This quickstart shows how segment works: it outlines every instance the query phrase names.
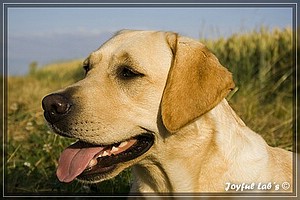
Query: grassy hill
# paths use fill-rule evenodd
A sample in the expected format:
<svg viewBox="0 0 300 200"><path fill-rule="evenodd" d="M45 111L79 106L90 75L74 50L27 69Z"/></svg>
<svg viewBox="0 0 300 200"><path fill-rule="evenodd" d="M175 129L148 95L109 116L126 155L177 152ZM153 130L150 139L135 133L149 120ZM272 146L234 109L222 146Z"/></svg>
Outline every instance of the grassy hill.
<svg viewBox="0 0 300 200"><path fill-rule="evenodd" d="M69 184L60 183L55 176L57 161L62 150L72 142L72 140L63 138L52 133L45 124L41 103L42 97L51 92L64 87L83 78L83 72L80 59L68 62L56 63L40 68L31 67L30 71L26 76L16 77L8 77L7 128L5 149L6 161L6 191L15 194L31 194L46 193L50 194L73 193L127 193L131 183L130 169L124 172L116 178L96 185L86 185L76 182ZM278 146L288 150L293 150L293 85L293 79L295 71L295 64L293 60L293 51L291 29L269 31L264 28L259 31L246 34L234 35L227 39L221 38L217 40L202 40L216 55L222 64L228 68L233 73L237 88L228 96L228 101L249 127L262 135L271 146Z"/></svg>

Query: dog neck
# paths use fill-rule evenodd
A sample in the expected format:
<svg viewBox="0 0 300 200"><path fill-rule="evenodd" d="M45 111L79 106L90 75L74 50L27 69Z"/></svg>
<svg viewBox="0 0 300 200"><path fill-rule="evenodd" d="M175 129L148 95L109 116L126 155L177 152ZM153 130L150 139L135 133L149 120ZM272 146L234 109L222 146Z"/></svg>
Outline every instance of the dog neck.
<svg viewBox="0 0 300 200"><path fill-rule="evenodd" d="M251 144L251 140L243 133L252 132L236 114L228 104L225 99L213 109L202 116L196 121L181 129L179 132L171 134L167 137L157 140L157 144L152 147L152 153L141 162L133 167L135 183L132 188L132 191L139 192L157 192L170 193L174 191L181 192L190 192L223 191L225 182L230 180L230 171L231 165L236 165L236 163L231 163L231 156L240 157L236 152L252 152L248 149L257 146L261 148L265 148L265 142L256 134L250 137L259 137L255 144ZM253 159L259 159L263 155L248 155ZM247 178L242 176L248 172L242 169L241 174L241 178ZM247 155L243 155L243 160L248 159ZM261 141L261 145L257 145L257 141ZM209 183L208 180L214 181L214 184ZM202 188L194 188L196 184ZM224 133L224 125L227 129ZM259 152L265 152L265 150L259 150ZM224 171L229 172L226 176ZM241 147L246 149L241 151ZM206 179L206 183L201 181ZM216 184L216 180L221 184ZM164 132L160 135L166 135ZM220 186L215 189L216 185ZM239 147L239 151L235 150ZM240 173L236 171L232 173ZM210 188L213 184L214 188Z"/></svg>

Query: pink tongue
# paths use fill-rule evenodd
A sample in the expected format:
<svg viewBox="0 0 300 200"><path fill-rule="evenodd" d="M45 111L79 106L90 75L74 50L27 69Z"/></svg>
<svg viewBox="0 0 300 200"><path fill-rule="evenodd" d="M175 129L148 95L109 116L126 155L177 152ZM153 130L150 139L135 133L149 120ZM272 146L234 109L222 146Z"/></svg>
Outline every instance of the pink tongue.
<svg viewBox="0 0 300 200"><path fill-rule="evenodd" d="M70 146L62 152L58 162L58 166L56 174L58 178L61 182L70 182L73 180L86 169L91 159L98 153L104 149L103 147L84 147L82 142L76 142L76 143Z"/></svg>

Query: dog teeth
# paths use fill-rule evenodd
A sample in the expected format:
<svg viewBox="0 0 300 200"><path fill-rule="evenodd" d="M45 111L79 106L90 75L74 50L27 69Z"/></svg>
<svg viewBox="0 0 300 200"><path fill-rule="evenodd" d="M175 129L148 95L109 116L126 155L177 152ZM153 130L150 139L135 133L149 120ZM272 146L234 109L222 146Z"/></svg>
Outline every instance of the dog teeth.
<svg viewBox="0 0 300 200"><path fill-rule="evenodd" d="M118 149L120 148L116 147L113 146L110 152L110 153L114 154L116 152L120 150Z"/></svg>
<svg viewBox="0 0 300 200"><path fill-rule="evenodd" d="M102 154L103 158L105 156L107 156L111 154L109 152L105 150L105 152L104 150Z"/></svg>
<svg viewBox="0 0 300 200"><path fill-rule="evenodd" d="M123 147L127 145L128 143L129 142L126 141L122 142L119 146L119 147Z"/></svg>
<svg viewBox="0 0 300 200"><path fill-rule="evenodd" d="M108 154L107 150L100 152L98 156L96 157L98 158L103 157L109 155L109 152Z"/></svg>
<svg viewBox="0 0 300 200"><path fill-rule="evenodd" d="M122 148L128 145L130 143L127 141L123 141L125 142L121 142L117 147L113 146L110 148L106 148L106 150L102 151L98 154L97 154L96 158L104 157L107 156L111 156L112 154L117 155L120 150L120 148Z"/></svg>
<svg viewBox="0 0 300 200"><path fill-rule="evenodd" d="M89 163L87 167L88 168L90 168L96 165L97 165L97 159L92 159Z"/></svg>

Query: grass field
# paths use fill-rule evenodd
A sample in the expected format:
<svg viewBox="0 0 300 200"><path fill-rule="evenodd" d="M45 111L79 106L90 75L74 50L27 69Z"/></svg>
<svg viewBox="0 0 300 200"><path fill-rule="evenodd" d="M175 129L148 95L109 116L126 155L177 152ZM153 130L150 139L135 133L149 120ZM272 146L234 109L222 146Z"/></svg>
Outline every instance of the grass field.
<svg viewBox="0 0 300 200"><path fill-rule="evenodd" d="M62 150L72 142L72 140L63 138L52 133L45 124L41 103L43 96L83 78L83 71L81 67L82 59L73 61L56 63L38 69L34 63L30 67L30 71L27 75L18 77L8 77L7 110L7 128L5 146L5 190L7 194L17 194L21 195L32 194L67 194L75 193L112 194L121 193L125 194L129 191L131 180L130 170L126 170L114 179L95 185L85 185L75 181L69 184L60 183L55 176L57 161ZM207 40L202 41L216 54L222 64L228 68L234 75L236 88L228 97L229 102L249 127L262 135L271 146L277 146L289 150L293 150L293 102L294 98L293 93L294 88L293 79L295 71L295 65L293 58L292 31L288 29L270 31L263 28L259 31L254 31L247 34L234 35L227 39Z"/></svg>

